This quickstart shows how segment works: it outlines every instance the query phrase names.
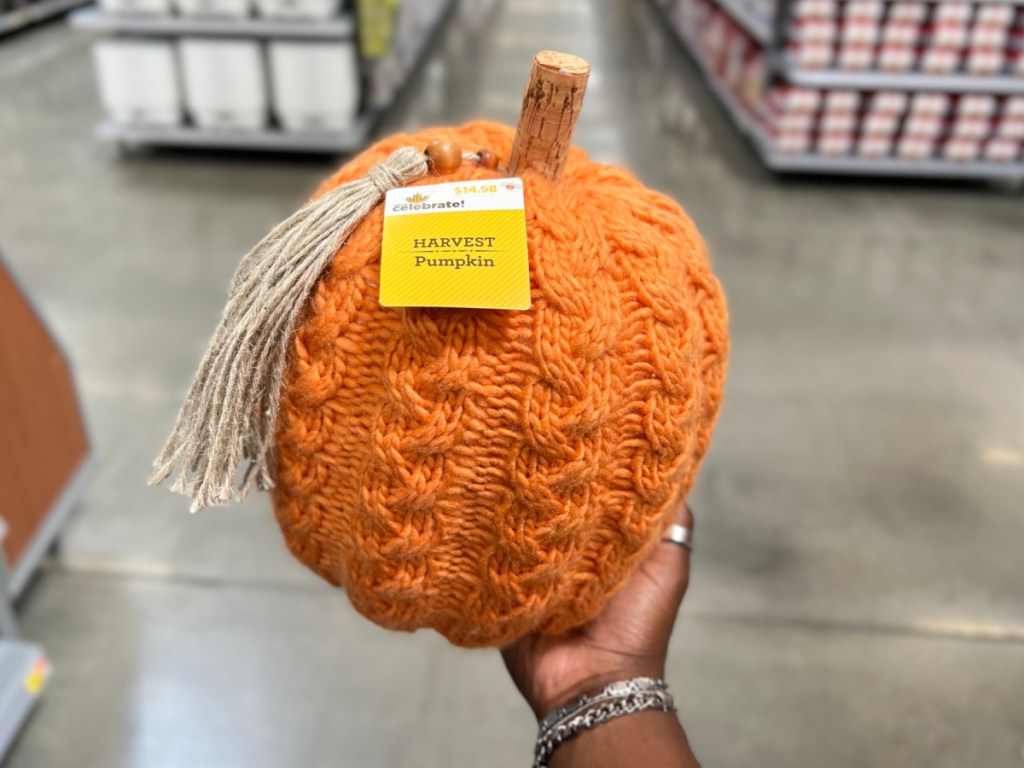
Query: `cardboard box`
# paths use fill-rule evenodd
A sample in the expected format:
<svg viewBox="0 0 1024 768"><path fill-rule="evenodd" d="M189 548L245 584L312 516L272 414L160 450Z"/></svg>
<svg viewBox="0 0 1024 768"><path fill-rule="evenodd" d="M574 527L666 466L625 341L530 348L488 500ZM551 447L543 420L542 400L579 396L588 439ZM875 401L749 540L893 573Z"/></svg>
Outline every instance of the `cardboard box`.
<svg viewBox="0 0 1024 768"><path fill-rule="evenodd" d="M1024 117L1009 116L1004 116L999 122L996 129L996 136L1001 138L1014 139L1020 140L1024 138Z"/></svg>
<svg viewBox="0 0 1024 768"><path fill-rule="evenodd" d="M894 135L898 128L900 120L900 115L893 113L886 113L870 112L862 118L861 130L863 134L884 135Z"/></svg>
<svg viewBox="0 0 1024 768"><path fill-rule="evenodd" d="M923 2L917 2L910 0L898 0L898 1L890 3L887 18L889 21L904 22L915 24L920 24L925 20L928 6Z"/></svg>
<svg viewBox="0 0 1024 768"><path fill-rule="evenodd" d="M950 94L939 92L919 92L912 95L910 103L910 109L912 113L920 115L932 115L943 116L949 111L952 101Z"/></svg>
<svg viewBox="0 0 1024 768"><path fill-rule="evenodd" d="M862 157L871 158L877 158L889 156L892 152L894 141L893 135L889 134L863 134L860 139L857 146L857 154Z"/></svg>
<svg viewBox="0 0 1024 768"><path fill-rule="evenodd" d="M773 139L774 148L781 153L788 154L804 154L809 151L811 144L811 136L809 132L787 132L778 134Z"/></svg>
<svg viewBox="0 0 1024 768"><path fill-rule="evenodd" d="M309 41L271 41L268 45L271 88L274 111L283 128L290 131L313 130L343 130L351 126L356 117L360 99L359 72L358 60L354 44L348 41L313 42Z"/></svg>
<svg viewBox="0 0 1024 768"><path fill-rule="evenodd" d="M898 21L887 21L883 28L881 38L882 43L887 45L914 46L919 42L921 35L921 26L912 22Z"/></svg>
<svg viewBox="0 0 1024 768"><path fill-rule="evenodd" d="M942 150L942 155L945 159L956 162L964 162L973 160L977 158L980 152L981 142L973 139L961 138L951 138L944 143Z"/></svg>
<svg viewBox="0 0 1024 768"><path fill-rule="evenodd" d="M843 156L849 154L853 147L853 137L852 133L846 132L838 133L826 133L819 136L816 148L818 154L829 156Z"/></svg>
<svg viewBox="0 0 1024 768"><path fill-rule="evenodd" d="M935 140L929 137L911 136L904 136L899 139L896 150L898 156L904 159L913 160L921 160L929 158L934 154L935 146Z"/></svg>
<svg viewBox="0 0 1024 768"><path fill-rule="evenodd" d="M909 97L907 93L903 91L879 91L872 95L870 102L871 111L877 113L891 113L900 115L906 112L909 102Z"/></svg>
<svg viewBox="0 0 1024 768"><path fill-rule="evenodd" d="M961 57L961 51L956 48L942 48L930 47L924 51L921 61L921 71L932 74L941 74L953 72L958 68Z"/></svg>
<svg viewBox="0 0 1024 768"><path fill-rule="evenodd" d="M966 25L970 21L973 10L973 4L968 2L954 2L950 0L943 0L934 3L935 8L933 20L936 24L949 23L957 23Z"/></svg>
<svg viewBox="0 0 1024 768"><path fill-rule="evenodd" d="M873 21L877 21L881 19L885 6L881 0L847 0L843 4L843 18L846 23L853 20Z"/></svg>
<svg viewBox="0 0 1024 768"><path fill-rule="evenodd" d="M826 18L831 19L837 16L838 4L837 0L793 0L790 11L793 18L800 20L814 18Z"/></svg>
<svg viewBox="0 0 1024 768"><path fill-rule="evenodd" d="M972 49L965 55L964 68L969 74L978 75L996 75L1004 69L1005 59L1004 51L998 49Z"/></svg>
<svg viewBox="0 0 1024 768"><path fill-rule="evenodd" d="M256 0L256 8L259 15L269 18L290 19L326 19L338 15L340 11L340 0Z"/></svg>
<svg viewBox="0 0 1024 768"><path fill-rule="evenodd" d="M221 38L186 38L179 41L186 104L191 117L198 126L209 129L230 129L253 130L263 128L268 120L268 101L262 48L257 41Z"/></svg>
<svg viewBox="0 0 1024 768"><path fill-rule="evenodd" d="M824 108L826 112L854 112L860 109L862 97L861 91L849 90L827 90L824 94Z"/></svg>
<svg viewBox="0 0 1024 768"><path fill-rule="evenodd" d="M843 45L858 45L873 46L878 42L881 36L881 29L877 22L871 21L849 20L842 23L840 38Z"/></svg>
<svg viewBox="0 0 1024 768"><path fill-rule="evenodd" d="M901 132L905 136L928 137L937 137L942 133L945 123L942 117L934 115L918 115L912 114L906 118Z"/></svg>
<svg viewBox="0 0 1024 768"><path fill-rule="evenodd" d="M997 100L995 96L984 94L964 94L958 100L956 106L956 114L963 117L980 117L989 118L995 114L997 106Z"/></svg>
<svg viewBox="0 0 1024 768"><path fill-rule="evenodd" d="M976 139L981 139L988 138L992 131L991 122L988 117L980 117L969 116L965 117L957 117L952 124L951 135L957 137Z"/></svg>
<svg viewBox="0 0 1024 768"><path fill-rule="evenodd" d="M852 133L856 126L858 118L857 113L847 112L834 112L832 113L824 113L819 120L819 132L826 134Z"/></svg>
<svg viewBox="0 0 1024 768"><path fill-rule="evenodd" d="M789 45L787 49L789 59L799 68L812 69L828 68L832 63L833 57L833 45L829 43L801 43L794 45Z"/></svg>
<svg viewBox="0 0 1024 768"><path fill-rule="evenodd" d="M240 18L248 16L251 10L250 0L174 0L175 6L180 14L186 16L207 17Z"/></svg>
<svg viewBox="0 0 1024 768"><path fill-rule="evenodd" d="M1015 8L1011 5L1007 3L985 3L978 6L975 17L975 26L982 26L1008 27L1012 24L1014 16Z"/></svg>
<svg viewBox="0 0 1024 768"><path fill-rule="evenodd" d="M1018 139L995 138L986 143L984 150L984 155L985 159L993 162L1011 162L1016 160L1020 156L1021 148L1021 143Z"/></svg>
<svg viewBox="0 0 1024 768"><path fill-rule="evenodd" d="M95 43L93 53L101 102L107 113L115 122L127 125L144 125L171 126L180 124L183 118L181 94L178 79L174 43L163 40L103 40Z"/></svg>
<svg viewBox="0 0 1024 768"><path fill-rule="evenodd" d="M842 70L853 71L858 71L871 68L874 60L874 47L867 45L852 44L840 46L837 67Z"/></svg>
<svg viewBox="0 0 1024 768"><path fill-rule="evenodd" d="M891 72L900 72L912 70L917 60L917 50L914 46L884 44L879 51L877 65L879 69Z"/></svg>
<svg viewBox="0 0 1024 768"><path fill-rule="evenodd" d="M141 15L145 16L156 15L168 15L171 11L171 5L170 0L100 0L99 5L105 12L116 15Z"/></svg>

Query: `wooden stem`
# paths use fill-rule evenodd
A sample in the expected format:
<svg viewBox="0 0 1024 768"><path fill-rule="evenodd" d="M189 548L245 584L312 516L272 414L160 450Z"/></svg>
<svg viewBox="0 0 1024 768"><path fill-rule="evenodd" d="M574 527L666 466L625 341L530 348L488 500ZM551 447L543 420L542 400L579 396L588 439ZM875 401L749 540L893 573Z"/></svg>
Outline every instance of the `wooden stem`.
<svg viewBox="0 0 1024 768"><path fill-rule="evenodd" d="M581 107L590 71L588 63L579 57L551 51L542 51L534 57L530 79L525 92L519 121L508 165L509 174L518 175L527 170L535 170L555 181L561 180L571 143L572 133Z"/></svg>

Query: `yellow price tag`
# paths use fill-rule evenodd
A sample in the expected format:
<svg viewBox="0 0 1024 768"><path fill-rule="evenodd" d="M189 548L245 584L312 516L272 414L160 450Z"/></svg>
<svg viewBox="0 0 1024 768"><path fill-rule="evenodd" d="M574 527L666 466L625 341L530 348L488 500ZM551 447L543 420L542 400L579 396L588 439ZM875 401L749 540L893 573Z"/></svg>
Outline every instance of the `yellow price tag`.
<svg viewBox="0 0 1024 768"><path fill-rule="evenodd" d="M522 181L516 177L496 180L456 182L391 190L386 194L381 267L380 303L384 306L471 308L522 310L530 307L530 287Z"/></svg>

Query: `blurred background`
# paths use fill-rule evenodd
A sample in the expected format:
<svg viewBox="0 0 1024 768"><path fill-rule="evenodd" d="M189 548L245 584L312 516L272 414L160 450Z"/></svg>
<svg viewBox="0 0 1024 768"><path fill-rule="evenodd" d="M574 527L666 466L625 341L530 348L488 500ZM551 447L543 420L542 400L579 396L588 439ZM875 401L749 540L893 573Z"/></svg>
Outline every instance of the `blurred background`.
<svg viewBox="0 0 1024 768"><path fill-rule="evenodd" d="M671 649L669 676L697 756L709 766L1024 767L1024 207L1024 7L1021 2L668 0L359 0L107 0L66 13L81 0L0 0L0 515L6 520L9 610L0 616L0 742L9 768L527 765L536 727L493 651L459 651L432 633L390 634L357 616L342 593L322 583L287 554L265 496L190 517L185 499L144 483L222 308L229 276L247 249L299 205L344 158L389 132L484 117L515 124L533 53L546 48L582 55L594 68L575 140L597 160L620 164L681 202L702 232L729 297L733 348L724 411L692 501L698 519L692 582Z"/></svg>

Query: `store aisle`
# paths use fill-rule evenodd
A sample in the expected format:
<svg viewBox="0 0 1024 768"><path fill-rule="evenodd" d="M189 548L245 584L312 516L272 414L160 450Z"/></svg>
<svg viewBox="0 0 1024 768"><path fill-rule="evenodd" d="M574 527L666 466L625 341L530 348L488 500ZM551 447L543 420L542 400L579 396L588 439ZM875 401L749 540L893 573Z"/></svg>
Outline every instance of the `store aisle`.
<svg viewBox="0 0 1024 768"><path fill-rule="evenodd" d="M698 517L692 589L679 623L669 671L697 754L707 766L1007 768L1024 764L1024 605L1021 601L1024 479L1024 270L1020 198L980 187L778 179L761 170L646 3L635 0L465 1L385 130L484 117L514 123L531 55L544 47L587 57L594 69L576 140L598 159L620 163L681 201L706 237L731 302L733 353L724 414L693 501ZM22 606L26 633L46 646L57 666L51 689L7 764L11 768L162 768L525 765L532 747L533 725L493 652L456 651L433 634L389 634L356 617L343 594L320 583L285 552L265 497L191 517L183 499L143 483L221 308L227 280L245 249L294 207L334 165L325 160L163 153L122 160L92 141L97 110L86 38L56 24L0 44L0 245L70 350L102 465L61 548Z"/></svg>

